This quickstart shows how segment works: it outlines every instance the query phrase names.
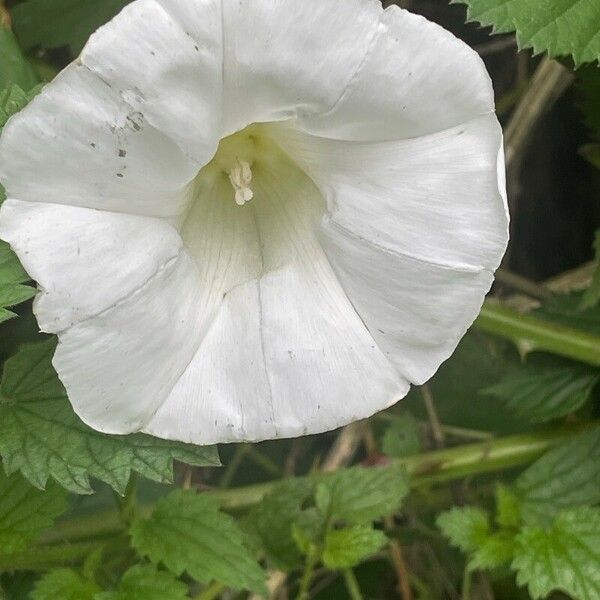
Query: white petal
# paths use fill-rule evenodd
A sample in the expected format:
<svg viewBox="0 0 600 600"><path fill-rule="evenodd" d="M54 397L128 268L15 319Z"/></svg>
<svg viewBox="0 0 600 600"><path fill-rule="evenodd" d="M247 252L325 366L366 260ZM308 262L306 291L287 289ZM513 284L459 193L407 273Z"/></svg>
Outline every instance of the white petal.
<svg viewBox="0 0 600 600"><path fill-rule="evenodd" d="M477 315L493 280L493 274L487 269L458 271L389 252L353 236L330 221L323 223L323 242L330 261L350 299L379 346L407 379L414 384L422 384L433 375L441 363L451 355L459 341Z"/></svg>
<svg viewBox="0 0 600 600"><path fill-rule="evenodd" d="M225 112L224 135L232 133L253 122L277 121L300 114L327 111L336 104L364 60L372 44L382 10L379 0L346 0L342 3L336 0L254 0L228 0L223 3L224 37Z"/></svg>
<svg viewBox="0 0 600 600"><path fill-rule="evenodd" d="M347 298L315 237L314 229L322 209L318 193L306 177L288 163L254 163L254 198L238 211L254 213L265 275L242 283L229 290L202 344L168 399L143 430L154 435L199 443L284 437L324 431L370 415L403 397L409 388L377 346ZM256 246L251 244L248 251L252 255Z"/></svg>
<svg viewBox="0 0 600 600"><path fill-rule="evenodd" d="M0 214L0 237L10 243L30 276L38 282L41 291L36 298L34 310L42 331L56 333L82 320L88 319L120 301L142 286L166 264L180 253L183 244L179 235L168 223L158 219L51 204L26 202L8 199L3 204Z"/></svg>
<svg viewBox="0 0 600 600"><path fill-rule="evenodd" d="M507 245L508 216L503 186L502 133L495 116L487 115L438 133L413 139L375 143L349 143L306 135L281 126L272 128L277 141L313 178L327 200L329 214L333 222L357 236L394 253L461 270L496 269Z"/></svg>
<svg viewBox="0 0 600 600"><path fill-rule="evenodd" d="M10 197L28 201L67 204L139 214L168 216L180 214L188 204L187 185L197 172L199 166L188 159L176 145L148 123L143 115L124 102L118 94L84 66L73 64L64 71L25 108L8 122L0 139L0 178Z"/></svg>
<svg viewBox="0 0 600 600"><path fill-rule="evenodd" d="M59 334L59 341L53 363L78 415L93 428L109 433L127 433L139 430L163 402L189 362L202 335L203 319L199 313L200 293L195 265L187 253L182 252L166 264L144 285L128 297L100 314L79 323Z"/></svg>
<svg viewBox="0 0 600 600"><path fill-rule="evenodd" d="M79 59L115 90L136 110L142 112L148 123L171 138L200 165L206 164L214 153L220 137L222 97L222 59L221 0L138 0L126 6L121 13L92 36Z"/></svg>
<svg viewBox="0 0 600 600"><path fill-rule="evenodd" d="M408 138L444 130L493 111L493 92L490 79L483 63L477 53L444 29L420 16L415 15L391 5L382 15L375 42L366 60L344 95L331 112L299 119L299 126L314 134L333 138L360 141L378 141Z"/></svg>

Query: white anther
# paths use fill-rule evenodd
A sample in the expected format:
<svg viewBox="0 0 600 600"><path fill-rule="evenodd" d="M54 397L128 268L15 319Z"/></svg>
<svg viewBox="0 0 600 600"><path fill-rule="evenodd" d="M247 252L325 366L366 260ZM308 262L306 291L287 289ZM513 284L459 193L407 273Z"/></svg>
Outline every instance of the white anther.
<svg viewBox="0 0 600 600"><path fill-rule="evenodd" d="M241 206L253 198L253 190L249 187L252 180L252 171L248 162L237 159L234 167L229 172L229 179L235 192L234 198L236 203Z"/></svg>

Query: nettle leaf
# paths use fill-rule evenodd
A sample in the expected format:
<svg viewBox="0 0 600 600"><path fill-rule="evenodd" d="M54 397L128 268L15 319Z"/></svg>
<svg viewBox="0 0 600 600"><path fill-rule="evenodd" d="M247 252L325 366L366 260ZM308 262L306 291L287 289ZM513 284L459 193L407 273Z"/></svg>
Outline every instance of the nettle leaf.
<svg viewBox="0 0 600 600"><path fill-rule="evenodd" d="M95 600L96 594L101 590L95 583L84 578L75 571L67 568L61 568L49 572L42 576L36 583L34 589L31 594L31 600Z"/></svg>
<svg viewBox="0 0 600 600"><path fill-rule="evenodd" d="M593 245L595 252L596 265L590 285L583 294L581 303L581 307L584 309L590 308L596 306L600 301L600 229L596 231ZM598 151L597 156L599 168L600 166L600 144L596 144ZM600 93L599 95L598 101L600 105Z"/></svg>
<svg viewBox="0 0 600 600"><path fill-rule="evenodd" d="M30 89L38 83L38 79L32 67L23 54L15 37L12 31L0 21L0 63L3 67L0 70L0 89L6 88L12 84L15 84L26 90Z"/></svg>
<svg viewBox="0 0 600 600"><path fill-rule="evenodd" d="M26 48L31 48L37 45L48 48L55 48L63 46L69 46L75 55L79 52L92 32L115 16L131 0L87 0L83 2L79 0L26 0L14 7L12 11L13 27L22 45Z"/></svg>
<svg viewBox="0 0 600 600"><path fill-rule="evenodd" d="M595 0L548 0L542 3L538 0L454 0L468 6L467 16L469 20L477 21L483 25L492 25L495 33L516 32L517 40L520 48L533 48L536 53L547 52L551 56L572 56L576 65L600 60L600 4Z"/></svg>
<svg viewBox="0 0 600 600"><path fill-rule="evenodd" d="M179 460L188 464L213 466L220 465L215 447L201 447L159 439L141 434L119 436L102 434L86 426L74 413L51 362L56 343L55 337L42 342L24 345L19 352L5 363L0 390L0 450L7 472L19 471L36 487L43 488L50 477L72 492L81 494L92 493L89 478L94 477L107 483L120 493L124 492L132 471L158 482L170 483L173 479L173 460Z"/></svg>
<svg viewBox="0 0 600 600"><path fill-rule="evenodd" d="M354 523L363 523L372 521L393 513L398 509L408 492L408 476L404 467L400 465L395 465L384 468L370 468L354 467L337 471L322 478L318 486L315 500L321 512L334 518Z"/></svg>
<svg viewBox="0 0 600 600"><path fill-rule="evenodd" d="M405 413L397 416L391 424L385 430L382 441L382 449L383 453L389 456L399 458L419 453L421 449L421 442L419 425L415 418L409 413Z"/></svg>
<svg viewBox="0 0 600 600"><path fill-rule="evenodd" d="M247 589L260 593L265 593L265 573L244 545L242 531L232 517L219 511L218 504L214 499L191 490L176 490L166 497L158 501L152 515L146 519L135 519L130 531L133 546L141 555L149 557L154 564L162 563L178 577L184 572L201 582L208 583L215 580L237 589Z"/></svg>
<svg viewBox="0 0 600 600"><path fill-rule="evenodd" d="M533 359L507 370L498 383L483 390L483 394L502 399L510 410L534 423L543 422L562 417L579 409L588 401L595 386L600 379L600 370L591 368L581 364L564 360L550 359L539 362Z"/></svg>
<svg viewBox="0 0 600 600"><path fill-rule="evenodd" d="M301 553L292 536L292 528L295 522L301 518L302 505L312 494L314 485L306 479L290 479L279 484L254 507L243 520L242 525L246 533L257 538L259 547L266 555L276 568L287 570L297 565L301 559Z"/></svg>
<svg viewBox="0 0 600 600"><path fill-rule="evenodd" d="M553 590L560 590L579 600L597 600L600 596L600 508L579 507L561 513L549 529L533 526L527 527L517 536L515 554L512 566L517 572L517 584L527 585L529 592L534 599L546 598Z"/></svg>
<svg viewBox="0 0 600 600"><path fill-rule="evenodd" d="M0 551L4 553L17 553L26 550L28 544L34 540L46 529L50 528L53 524L55 519L66 510L67 506L65 491L57 485L52 485L44 492L33 487L18 474L7 476L0 469Z"/></svg>
<svg viewBox="0 0 600 600"><path fill-rule="evenodd" d="M1 323L17 315L6 309L32 298L36 293L36 289L22 284L30 279L26 272L22 268L17 258L12 251L7 243L0 240L0 323Z"/></svg>
<svg viewBox="0 0 600 600"><path fill-rule="evenodd" d="M514 555L515 543L515 538L514 533L503 531L491 535L483 541L481 545L472 553L468 565L470 570L478 570L495 569L501 567L510 563Z"/></svg>
<svg viewBox="0 0 600 600"><path fill-rule="evenodd" d="M453 546L457 547L467 554L474 552L487 540L490 535L490 524L488 514L483 510L479 508L471 506L455 507L437 516L436 523L438 527Z"/></svg>
<svg viewBox="0 0 600 600"><path fill-rule="evenodd" d="M600 427L585 433L577 438L552 450L539 459L518 477L514 486L515 493L519 499L522 518L527 523L547 522L562 510L576 506L591 505L600 502Z"/></svg>
<svg viewBox="0 0 600 600"><path fill-rule="evenodd" d="M93 600L186 600L188 588L184 583L178 580L169 572L157 570L153 565L135 565L124 574L120 583L118 591L103 592L95 595Z"/></svg>
<svg viewBox="0 0 600 600"><path fill-rule="evenodd" d="M383 532L364 525L357 525L351 527L329 531L326 535L324 549L322 556L323 563L330 569L349 568L356 566L365 558L381 549L387 542L387 537Z"/></svg>

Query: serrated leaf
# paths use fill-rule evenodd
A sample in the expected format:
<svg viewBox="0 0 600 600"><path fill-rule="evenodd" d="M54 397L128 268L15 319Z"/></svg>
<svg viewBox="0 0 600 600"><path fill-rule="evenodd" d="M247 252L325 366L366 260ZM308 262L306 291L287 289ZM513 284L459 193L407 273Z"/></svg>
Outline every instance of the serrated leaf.
<svg viewBox="0 0 600 600"><path fill-rule="evenodd" d="M14 306L31 298L36 294L35 288L21 284L30 278L23 269L8 244L0 240L0 323L15 316L8 308Z"/></svg>
<svg viewBox="0 0 600 600"><path fill-rule="evenodd" d="M53 338L42 342L24 345L18 353L6 362L0 387L0 452L8 472L20 471L35 486L43 488L50 477L74 493L91 493L89 477L94 477L107 483L122 494L133 470L146 477L158 482L172 482L172 465L174 459L193 465L219 465L218 456L214 447L201 447L159 439L141 434L118 436L102 434L88 427L75 415L51 362L57 340Z"/></svg>
<svg viewBox="0 0 600 600"><path fill-rule="evenodd" d="M548 0L542 3L538 0L455 0L468 6L467 19L477 21L483 25L492 25L495 33L516 32L517 40L520 48L533 48L536 53L547 52L551 56L572 56L576 65L600 60L600 4L595 0Z"/></svg>
<svg viewBox="0 0 600 600"><path fill-rule="evenodd" d="M546 522L562 510L576 506L591 505L600 502L600 427L585 433L577 438L552 450L539 459L517 478L514 488L520 503L523 520L528 523Z"/></svg>
<svg viewBox="0 0 600 600"><path fill-rule="evenodd" d="M31 48L37 45L48 48L55 48L63 46L69 46L75 55L79 52L92 32L115 16L131 0L87 0L83 2L79 0L27 0L15 6L12 12L13 26L22 45L26 48Z"/></svg>
<svg viewBox="0 0 600 600"><path fill-rule="evenodd" d="M322 557L323 563L330 569L348 568L356 566L367 557L381 549L387 542L387 538L383 532L364 525L357 525L351 527L329 531L326 536L324 549Z"/></svg>
<svg viewBox="0 0 600 600"><path fill-rule="evenodd" d="M135 519L130 531L133 546L141 555L149 557L154 564L162 563L177 576L185 572L201 582L208 583L215 580L234 588L251 590L260 593L265 593L265 574L243 543L242 531L232 517L219 511L217 502L209 497L190 490L176 490L166 497L158 501L152 515L147 519Z"/></svg>
<svg viewBox="0 0 600 600"><path fill-rule="evenodd" d="M490 537L490 524L488 514L483 510L479 508L471 506L455 507L438 515L436 522L437 526L452 545L459 548L465 553L469 554L474 552Z"/></svg>
<svg viewBox="0 0 600 600"><path fill-rule="evenodd" d="M33 69L23 54L15 37L12 31L0 21L0 64L2 67L0 70L0 89L6 88L12 84L17 84L21 89L29 90L37 84L38 80Z"/></svg>
<svg viewBox="0 0 600 600"><path fill-rule="evenodd" d="M481 545L473 552L468 563L469 570L484 570L500 568L510 563L514 555L515 541L514 533L504 532L500 532L491 535L483 541Z"/></svg>
<svg viewBox="0 0 600 600"><path fill-rule="evenodd" d="M549 359L541 363L531 360L509 369L498 383L483 390L481 393L502 399L510 410L532 422L544 422L562 417L579 409L589 400L593 389L600 379L600 370L565 360Z"/></svg>
<svg viewBox="0 0 600 600"><path fill-rule="evenodd" d="M515 529L519 527L521 523L521 508L519 500L512 490L503 485L496 486L496 522L500 527L507 528L511 528Z"/></svg>
<svg viewBox="0 0 600 600"><path fill-rule="evenodd" d="M517 571L517 584L526 585L534 600L544 598L554 590L560 590L579 600L597 600L600 596L600 508L579 507L560 513L550 529L533 526L524 528L516 539L515 556L511 567Z"/></svg>
<svg viewBox="0 0 600 600"><path fill-rule="evenodd" d="M168 572L158 570L152 565L135 565L124 574L120 583L118 591L103 592L95 595L93 600L186 600L188 587Z"/></svg>
<svg viewBox="0 0 600 600"><path fill-rule="evenodd" d="M584 309L592 308L600 303L600 228L595 234L594 245L596 265L590 285L584 292L582 297L581 306ZM598 149L597 156L597 165L600 169L600 144L597 144ZM600 102L600 95L599 97L599 104Z"/></svg>
<svg viewBox="0 0 600 600"><path fill-rule="evenodd" d="M292 526L300 518L303 502L311 496L314 486L306 479L290 479L277 485L274 490L264 497L248 514L243 521L242 525L247 533L251 533L258 538L259 546L276 568L286 570L295 566L300 562L301 556L299 549L292 536Z"/></svg>
<svg viewBox="0 0 600 600"><path fill-rule="evenodd" d="M36 582L35 587L31 595L31 600L95 600L96 593L100 592L100 588L93 582L85 579L72 569L64 568L51 571L44 575Z"/></svg>
<svg viewBox="0 0 600 600"><path fill-rule="evenodd" d="M383 453L389 456L399 458L419 453L421 449L421 442L419 425L415 418L409 413L405 413L397 416L391 424L385 430L382 441L382 449Z"/></svg>
<svg viewBox="0 0 600 600"><path fill-rule="evenodd" d="M66 510L67 506L65 493L58 485L50 485L46 491L41 491L33 487L18 474L7 476L0 469L0 553L8 554L21 552L45 530L52 526L56 518Z"/></svg>
<svg viewBox="0 0 600 600"><path fill-rule="evenodd" d="M393 465L383 469L374 467L368 468L354 467L337 471L322 478L317 488L316 503L320 510L334 518L353 523L362 523L372 521L393 513L399 508L408 491L408 476L403 466Z"/></svg>

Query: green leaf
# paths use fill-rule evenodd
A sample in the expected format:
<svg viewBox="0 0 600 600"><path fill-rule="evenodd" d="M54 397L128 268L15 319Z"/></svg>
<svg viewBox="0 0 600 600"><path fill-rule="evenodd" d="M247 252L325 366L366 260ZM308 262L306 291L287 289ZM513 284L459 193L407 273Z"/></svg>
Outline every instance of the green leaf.
<svg viewBox="0 0 600 600"><path fill-rule="evenodd" d="M579 155L583 157L587 161L596 168L600 168L600 143L588 143L578 148ZM595 291L590 303L590 299L586 300L582 307L582 308L586 308L590 306L593 306L598 303L600 292L597 291L600 284L598 282L598 270L597 268L593 276L592 285L592 289ZM584 298L588 295L589 289L584 292Z"/></svg>
<svg viewBox="0 0 600 600"><path fill-rule="evenodd" d="M158 570L150 565L135 565L123 575L118 591L101 593L94 596L94 600L187 600L187 586L168 572Z"/></svg>
<svg viewBox="0 0 600 600"><path fill-rule="evenodd" d="M513 491L503 485L496 486L496 522L500 527L507 528L511 528L515 529L519 527L521 523L521 508L519 499Z"/></svg>
<svg viewBox="0 0 600 600"><path fill-rule="evenodd" d="M16 315L10 311L6 310L8 307L12 307L33 297L36 293L36 289L21 283L31 279L23 269L7 243L0 240L0 323Z"/></svg>
<svg viewBox="0 0 600 600"><path fill-rule="evenodd" d="M42 342L24 345L18 353L6 362L0 387L0 452L8 472L20 471L35 486L43 488L50 476L73 493L92 493L89 477L94 477L107 483L120 493L124 492L132 471L136 471L145 477L156 481L170 483L173 478L172 466L174 459L193 465L219 465L215 447L201 447L158 439L142 434L115 436L100 433L86 426L74 413L51 362L56 343L55 337Z"/></svg>
<svg viewBox="0 0 600 600"><path fill-rule="evenodd" d="M544 598L554 590L560 590L579 600L597 600L600 596L600 508L581 507L560 513L549 530L534 526L525 528L518 536L512 568L517 571L517 584L527 585L529 592L534 599Z"/></svg>
<svg viewBox="0 0 600 600"><path fill-rule="evenodd" d="M379 550L387 541L387 537L383 532L364 525L356 525L352 527L329 531L326 536L324 549L322 557L324 565L331 569L348 568L356 566L364 559Z"/></svg>
<svg viewBox="0 0 600 600"><path fill-rule="evenodd" d="M584 309L590 308L596 306L600 301L600 229L595 232L594 246L596 263L595 271L594 271L590 285L585 291L582 297L581 307ZM597 144L597 166L600 167L600 144Z"/></svg>
<svg viewBox="0 0 600 600"><path fill-rule="evenodd" d="M178 577L185 571L198 581L206 583L215 580L235 588L252 590L262 594L266 589L264 584L265 574L248 550L244 547L242 531L231 517L219 511L215 500L190 490L176 490L166 497L158 501L150 519L135 519L130 531L133 546L142 556L148 556L153 563L162 563Z"/></svg>
<svg viewBox="0 0 600 600"><path fill-rule="evenodd" d="M520 475L516 481L514 488L521 505L521 513L526 523L546 522L562 510L576 506L591 505L600 502L600 428L596 428L545 454Z"/></svg>
<svg viewBox="0 0 600 600"><path fill-rule="evenodd" d="M28 544L35 539L46 529L51 527L56 517L63 513L67 507L65 493L58 485L50 485L46 491L41 491L33 487L18 474L7 476L0 470L0 552L7 553L18 553L26 550Z"/></svg>
<svg viewBox="0 0 600 600"><path fill-rule="evenodd" d="M483 390L482 393L502 399L510 410L534 423L550 421L576 411L584 405L590 397L593 389L600 379L600 371L574 362L544 357L544 361L529 360L508 370L497 384Z"/></svg>
<svg viewBox="0 0 600 600"><path fill-rule="evenodd" d="M504 531L493 534L486 538L476 550L472 554L468 564L469 570L480 570L495 569L501 567L510 563L514 555L515 545L515 534Z"/></svg>
<svg viewBox="0 0 600 600"><path fill-rule="evenodd" d="M95 600L95 594L101 590L94 582L85 579L72 569L64 568L51 571L44 575L36 582L34 590L31 594L31 600Z"/></svg>
<svg viewBox="0 0 600 600"><path fill-rule="evenodd" d="M25 90L29 90L38 83L38 79L32 67L22 53L18 43L12 31L0 21L0 64L2 67L0 70L0 90L14 84Z"/></svg>
<svg viewBox="0 0 600 600"><path fill-rule="evenodd" d="M340 470L323 477L317 489L316 504L323 514L327 514L334 518L354 523L360 523L369 522L393 513L399 508L408 491L408 477L403 466L399 465L393 465L384 469L374 467L368 468L356 467Z"/></svg>
<svg viewBox="0 0 600 600"><path fill-rule="evenodd" d="M547 0L543 2L539 0L456 0L468 6L467 19L477 21L483 25L492 25L495 33L516 32L517 40L520 48L533 48L536 53L547 52L551 57L571 55L576 65L600 60L600 4L595 0Z"/></svg>
<svg viewBox="0 0 600 600"><path fill-rule="evenodd" d="M490 537L490 526L488 514L483 510L479 508L471 506L455 507L438 515L436 522L438 527L453 546L460 548L463 552L469 554L474 552Z"/></svg>
<svg viewBox="0 0 600 600"><path fill-rule="evenodd" d="M15 6L12 11L13 27L22 45L28 49L38 45L47 48L54 48L68 45L75 55L79 52L92 32L115 16L130 0L27 0Z"/></svg>
<svg viewBox="0 0 600 600"><path fill-rule="evenodd" d="M258 537L259 546L276 568L287 570L294 567L300 562L301 556L299 549L292 536L292 526L299 519L302 512L302 504L312 495L313 485L306 479L290 479L277 485L274 490L264 497L261 502L254 506L245 518L242 524L246 532Z"/></svg>
<svg viewBox="0 0 600 600"><path fill-rule="evenodd" d="M405 413L397 416L391 424L385 430L382 441L382 449L383 453L389 456L399 458L419 453L421 449L421 444L419 424L413 416L409 413Z"/></svg>
<svg viewBox="0 0 600 600"><path fill-rule="evenodd" d="M581 306L584 292L574 292L569 294L558 294L549 299L540 307L531 312L532 314L546 320L579 330L588 333L600 335L600 304L590 308L583 310Z"/></svg>

